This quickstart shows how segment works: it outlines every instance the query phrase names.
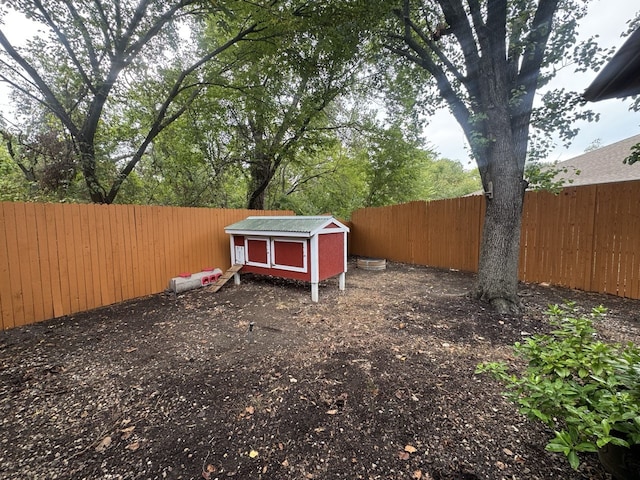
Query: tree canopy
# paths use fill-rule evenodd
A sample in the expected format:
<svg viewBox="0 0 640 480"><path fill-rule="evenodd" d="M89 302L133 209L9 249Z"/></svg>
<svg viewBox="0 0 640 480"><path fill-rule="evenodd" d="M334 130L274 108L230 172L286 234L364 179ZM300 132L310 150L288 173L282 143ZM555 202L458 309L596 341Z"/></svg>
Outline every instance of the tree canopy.
<svg viewBox="0 0 640 480"><path fill-rule="evenodd" d="M157 0L128 0L75 2L71 0L53 2L33 1L5 1L6 6L24 14L41 25L44 31L29 41L25 47L14 47L0 28L0 45L2 49L0 79L11 86L23 105L35 109L44 109L71 137L79 165L92 202L112 203L123 183L159 133L184 113L203 88L202 68L230 47L259 30L258 22L246 8L244 3L230 1L216 5L195 0L184 0L169 3ZM203 15L216 17L222 40L206 50L189 41L189 48L184 48L179 28L184 23L203 21ZM151 106L135 100L152 90L154 101ZM146 107L146 118L136 117L137 122L132 122L132 111ZM228 28L224 18L244 18L242 23L234 21L235 30Z"/></svg>
<svg viewBox="0 0 640 480"><path fill-rule="evenodd" d="M51 200L202 205L261 208L293 208L306 213L338 211L346 218L355 207L450 195L478 188L471 175L458 168L459 183L433 187L433 155L416 142L416 131L404 131L407 124L399 115L387 121L375 120L376 111L366 104L374 91L366 81L375 63L371 47L381 13L366 2L337 1L326 4L226 1L213 4L193 0L170 3L147 0L41 2L36 0L7 2L7 8L22 12L43 26L43 31L23 46L13 46L0 28L0 79L12 87L18 118L2 126L3 145L14 188L5 190L7 197Z"/></svg>

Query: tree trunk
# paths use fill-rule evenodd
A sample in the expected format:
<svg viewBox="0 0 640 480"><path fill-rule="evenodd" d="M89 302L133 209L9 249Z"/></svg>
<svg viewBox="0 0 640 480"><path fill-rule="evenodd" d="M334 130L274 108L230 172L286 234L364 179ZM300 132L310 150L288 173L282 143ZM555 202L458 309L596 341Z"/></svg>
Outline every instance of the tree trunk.
<svg viewBox="0 0 640 480"><path fill-rule="evenodd" d="M254 210L265 210L265 202L266 190L274 175L275 170L272 166L272 161L264 155L256 155L255 163L251 166L250 173L251 177L248 204L248 208Z"/></svg>
<svg viewBox="0 0 640 480"><path fill-rule="evenodd" d="M95 151L92 139L78 142L78 147L81 160L81 167L91 200L94 203L101 204L110 203L106 198L106 193L99 181L96 170Z"/></svg>
<svg viewBox="0 0 640 480"><path fill-rule="evenodd" d="M485 184L485 192L486 211L484 221L476 290L476 297L489 303L500 313L520 314L520 303L517 293L522 211L526 186L523 176L513 161L494 161L489 163L494 167L489 167L490 171L501 170L500 175L496 177L489 172ZM498 177L498 181L490 180Z"/></svg>

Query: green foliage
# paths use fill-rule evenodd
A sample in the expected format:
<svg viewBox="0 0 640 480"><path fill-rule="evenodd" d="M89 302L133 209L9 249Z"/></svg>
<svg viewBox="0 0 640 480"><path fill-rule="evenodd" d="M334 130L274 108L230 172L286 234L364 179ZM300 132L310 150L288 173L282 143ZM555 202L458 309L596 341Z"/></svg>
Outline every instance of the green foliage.
<svg viewBox="0 0 640 480"><path fill-rule="evenodd" d="M425 178L422 174L426 171L426 167L433 159L433 154L421 148L418 142L405 138L399 126L392 126L387 129L381 130L370 138L366 148L359 153L368 164L370 183L366 206L379 206L416 200L431 196L430 186L425 182Z"/></svg>
<svg viewBox="0 0 640 480"><path fill-rule="evenodd" d="M547 191L558 195L563 188L574 181L571 177L567 178L564 176L571 171L575 175L580 175L580 171L574 167L563 166L559 167L557 162L550 164L545 164L537 161L533 161L526 164L525 169L524 177L527 181L531 190L536 191Z"/></svg>
<svg viewBox="0 0 640 480"><path fill-rule="evenodd" d="M352 155L340 145L334 145L329 149L318 152L316 159L311 159L298 165L291 164L281 170L277 176L278 180L270 191L270 208L290 209L301 215L313 215L330 213L344 219L348 219L352 211L363 206L367 194L368 184L367 165L359 158Z"/></svg>
<svg viewBox="0 0 640 480"><path fill-rule="evenodd" d="M476 373L489 372L506 385L505 396L519 407L519 411L530 418L539 420L555 430L555 437L545 446L549 451L564 453L574 470L579 466L578 453L592 452L609 443L627 447L640 443L640 350L632 344L623 346L599 341L592 322L606 313L603 307L594 308L590 315L579 315L575 304L569 303L565 307L551 306L548 311L551 323L557 328L548 335L536 335L514 346L516 354L527 361L526 370L518 374L510 373L505 362L489 362L478 365Z"/></svg>
<svg viewBox="0 0 640 480"><path fill-rule="evenodd" d="M640 158L640 144L636 144L631 147L631 154L627 157L624 159L624 163L628 165L632 165L637 162Z"/></svg>
<svg viewBox="0 0 640 480"><path fill-rule="evenodd" d="M481 189L477 171L466 172L460 163L444 159L436 159L434 153L424 148L419 140L407 138L399 126L383 127L372 122L360 120L357 128L347 128L341 131L341 138L328 143L324 148L301 153L301 161L291 162L281 167L269 191L267 206L271 208L291 209L300 214L332 213L346 220L355 209L370 206L382 206L416 200L427 200L456 197Z"/></svg>
<svg viewBox="0 0 640 480"><path fill-rule="evenodd" d="M167 2L156 0L115 0L111 2L75 2L71 0L46 1L5 1L7 8L24 14L39 24L39 33L23 47L16 50L5 36L0 36L0 63L3 67L0 79L12 87L18 111L17 133L23 133L31 127L32 111L45 109L59 121L79 154L78 170L86 183L86 195L99 204L113 202L127 176L132 172L158 134L183 114L205 88L230 66L216 58L232 46L257 33L261 6L235 0L211 3L194 0ZM195 36L190 37L184 32L195 31L209 17L217 26L217 42L205 50ZM212 79L202 66L212 63L217 76Z"/></svg>
<svg viewBox="0 0 640 480"><path fill-rule="evenodd" d="M313 172L314 163L326 163L317 152L332 150L332 143L337 142L336 131L345 127L336 113L336 103L353 87L360 69L362 47L367 30L360 18L364 12L360 3L337 1L328 3L293 2L276 10L261 26L260 39L250 43L242 44L220 56L230 64L235 62L236 68L226 71L207 89L207 97L214 124L223 131L221 146L232 160L246 172L248 191L247 207L260 208L281 203L281 197L309 176L316 178L322 167ZM219 32L210 21L204 42L215 42ZM279 179L282 187L271 185Z"/></svg>
<svg viewBox="0 0 640 480"><path fill-rule="evenodd" d="M0 145L0 201L25 201L29 199L33 185L26 180L16 163L12 161L6 150L6 146Z"/></svg>
<svg viewBox="0 0 640 480"><path fill-rule="evenodd" d="M424 183L429 186L431 194L422 198L428 200L433 200L460 197L482 189L479 172L476 168L470 171L465 171L462 165L458 162L447 159L437 159L426 165L423 174L425 178Z"/></svg>

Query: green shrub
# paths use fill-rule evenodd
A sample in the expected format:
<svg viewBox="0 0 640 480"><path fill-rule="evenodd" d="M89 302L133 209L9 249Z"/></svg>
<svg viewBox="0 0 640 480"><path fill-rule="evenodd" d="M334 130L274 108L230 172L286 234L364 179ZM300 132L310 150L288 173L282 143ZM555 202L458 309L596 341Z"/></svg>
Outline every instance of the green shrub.
<svg viewBox="0 0 640 480"><path fill-rule="evenodd" d="M555 431L555 437L547 444L546 450L564 453L574 470L579 466L578 452L592 452L609 443L627 447L640 443L640 350L630 343L625 346L598 341L593 321L606 313L603 307L594 308L590 315L578 315L574 304L568 303L565 307L551 306L548 311L551 323L557 328L550 334L533 336L522 343L515 343L515 353L527 361L527 368L521 373L510 373L505 362L488 362L478 365L476 373L489 372L506 385L505 397L514 402L521 413L545 423Z"/></svg>

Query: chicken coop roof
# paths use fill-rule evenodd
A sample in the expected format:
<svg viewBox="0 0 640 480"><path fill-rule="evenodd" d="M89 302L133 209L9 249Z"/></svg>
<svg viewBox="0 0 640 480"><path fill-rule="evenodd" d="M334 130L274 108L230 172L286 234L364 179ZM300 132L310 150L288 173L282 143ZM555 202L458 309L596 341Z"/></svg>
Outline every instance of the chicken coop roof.
<svg viewBox="0 0 640 480"><path fill-rule="evenodd" d="M310 237L314 235L319 231L333 223L340 229L349 232L348 228L331 216L251 216L241 221L225 227L225 232L229 233L244 234L258 233L267 234L290 234L293 236L301 236Z"/></svg>

